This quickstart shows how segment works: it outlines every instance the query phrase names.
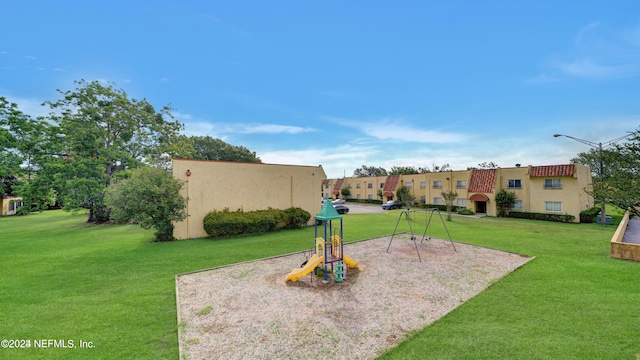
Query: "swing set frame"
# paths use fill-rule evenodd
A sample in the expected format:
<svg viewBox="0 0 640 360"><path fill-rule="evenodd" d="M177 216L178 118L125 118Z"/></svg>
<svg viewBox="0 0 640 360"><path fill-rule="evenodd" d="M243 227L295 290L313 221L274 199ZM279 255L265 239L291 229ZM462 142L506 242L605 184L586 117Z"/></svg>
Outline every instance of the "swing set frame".
<svg viewBox="0 0 640 360"><path fill-rule="evenodd" d="M426 235L431 223L434 213L437 213L442 223L453 248L456 253L457 251L452 240L441 213L438 208L430 208L422 210L403 210L399 215L394 231L392 235L387 250L388 254L394 237L397 233L398 227L403 217L405 218L408 224L411 235L411 240L413 241L420 263L422 260L418 246L416 233L414 231L414 226L412 226L412 220L411 215L413 215L413 221L415 221L416 213L424 213L427 221L420 243L421 244L426 240L431 240L431 236Z"/></svg>

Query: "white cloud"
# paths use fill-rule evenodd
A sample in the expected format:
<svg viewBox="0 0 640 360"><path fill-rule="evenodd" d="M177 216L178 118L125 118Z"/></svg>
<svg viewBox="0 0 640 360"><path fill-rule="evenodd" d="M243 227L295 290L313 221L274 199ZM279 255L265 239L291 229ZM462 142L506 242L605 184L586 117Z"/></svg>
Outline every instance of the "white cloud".
<svg viewBox="0 0 640 360"><path fill-rule="evenodd" d="M628 30L612 29L605 26L598 21L594 21L578 29L571 46L567 48L550 55L541 74L526 81L528 83L536 83L540 84L556 82L571 79L612 80L633 77L640 75L640 26Z"/></svg>
<svg viewBox="0 0 640 360"><path fill-rule="evenodd" d="M639 68L637 64L619 65L615 66L611 65L604 65L589 59L581 59L574 62L559 64L558 68L565 74L572 77L599 79L609 79L629 76L637 74Z"/></svg>
<svg viewBox="0 0 640 360"><path fill-rule="evenodd" d="M403 119L386 119L370 122L355 121L347 119L325 116L324 119L361 131L364 134L379 140L422 143L453 143L462 142L471 136L460 133L446 132L408 125Z"/></svg>
<svg viewBox="0 0 640 360"><path fill-rule="evenodd" d="M302 127L289 125L273 124L251 123L228 123L212 122L202 119L196 119L190 114L176 112L172 112L175 118L185 125L185 134L192 136L207 136L217 137L223 139L227 136L241 134L266 134L270 135L285 134L298 134L318 131L310 127Z"/></svg>

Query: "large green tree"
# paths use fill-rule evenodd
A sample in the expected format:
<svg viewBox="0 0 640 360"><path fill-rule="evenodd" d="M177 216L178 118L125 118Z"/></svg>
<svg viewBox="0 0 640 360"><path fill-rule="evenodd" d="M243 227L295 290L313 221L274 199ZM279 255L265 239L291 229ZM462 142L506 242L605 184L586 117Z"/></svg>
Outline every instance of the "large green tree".
<svg viewBox="0 0 640 360"><path fill-rule="evenodd" d="M624 143L616 143L605 149L593 149L587 153L581 153L575 160L591 168L593 177L593 188L592 193L595 199L600 200L604 199L606 203L612 204L629 211L636 216L640 216L640 130L635 130L628 135Z"/></svg>
<svg viewBox="0 0 640 360"><path fill-rule="evenodd" d="M42 167L45 162L51 147L49 142L49 138L52 127L42 118L33 118L19 110L17 104L9 102L6 98L0 96L0 176L2 187L2 195L17 195L20 187L24 187L34 180L36 174ZM26 201L36 204L40 201L34 194L20 190L20 195L24 197Z"/></svg>
<svg viewBox="0 0 640 360"><path fill-rule="evenodd" d="M124 90L115 88L113 83L103 84L98 81L89 82L81 80L76 82L77 88L72 91L58 91L63 97L55 102L45 102L53 109L50 118L57 126L61 143L59 157L63 158L67 166L59 177L62 182L66 209L73 210L84 208L89 210L89 222L101 223L109 220L109 212L104 201L104 191L109 186L112 176L123 169L134 168L146 163L156 163L165 161L171 154L172 143L179 138L183 125L173 119L168 105L157 110L145 99L139 100L129 97Z"/></svg>
<svg viewBox="0 0 640 360"><path fill-rule="evenodd" d="M353 176L356 177L361 177L380 176L384 176L388 175L388 174L385 168L379 167L362 165L361 167L354 170Z"/></svg>
<svg viewBox="0 0 640 360"><path fill-rule="evenodd" d="M389 170L389 175L403 175L418 174L420 173L418 169L414 167L410 166L392 166L390 172Z"/></svg>
<svg viewBox="0 0 640 360"><path fill-rule="evenodd" d="M235 146L227 143L220 139L213 138L209 136L192 136L190 138L191 144L193 148L193 152L189 158L201 160L218 160L244 162L256 162L260 164L261 160L256 154L245 147L241 146Z"/></svg>
<svg viewBox="0 0 640 360"><path fill-rule="evenodd" d="M115 180L105 191L105 201L111 212L111 216L116 222L123 223L132 221L147 229L154 228L157 241L168 241L173 240L173 221L183 221L186 217L186 199L179 194L183 184L172 176L168 171L161 168L147 166L132 170L130 176L122 180Z"/></svg>

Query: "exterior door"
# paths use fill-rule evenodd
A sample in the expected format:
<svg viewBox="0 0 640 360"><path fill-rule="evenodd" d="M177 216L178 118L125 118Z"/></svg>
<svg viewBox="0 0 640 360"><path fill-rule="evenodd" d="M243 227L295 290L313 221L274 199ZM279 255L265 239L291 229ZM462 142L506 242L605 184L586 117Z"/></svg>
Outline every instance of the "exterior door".
<svg viewBox="0 0 640 360"><path fill-rule="evenodd" d="M485 201L475 201L476 213L486 213L487 205Z"/></svg>

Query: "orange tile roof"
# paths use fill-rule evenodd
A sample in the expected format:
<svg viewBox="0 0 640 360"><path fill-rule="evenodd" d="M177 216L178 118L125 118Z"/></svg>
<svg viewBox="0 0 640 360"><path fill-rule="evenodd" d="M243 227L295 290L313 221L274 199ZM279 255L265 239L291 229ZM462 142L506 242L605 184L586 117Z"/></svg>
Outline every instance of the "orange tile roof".
<svg viewBox="0 0 640 360"><path fill-rule="evenodd" d="M391 175L387 177L384 187L383 191L391 191L391 192L395 191L400 178L400 175Z"/></svg>
<svg viewBox="0 0 640 360"><path fill-rule="evenodd" d="M336 184L334 186L334 191L340 191L344 182L344 178L342 179L337 179Z"/></svg>
<svg viewBox="0 0 640 360"><path fill-rule="evenodd" d="M491 193L494 191L496 178L497 169L477 169L472 171L467 192Z"/></svg>
<svg viewBox="0 0 640 360"><path fill-rule="evenodd" d="M556 177L567 176L571 177L574 176L574 164L569 164L565 165L560 165L538 166L531 166L530 177Z"/></svg>

